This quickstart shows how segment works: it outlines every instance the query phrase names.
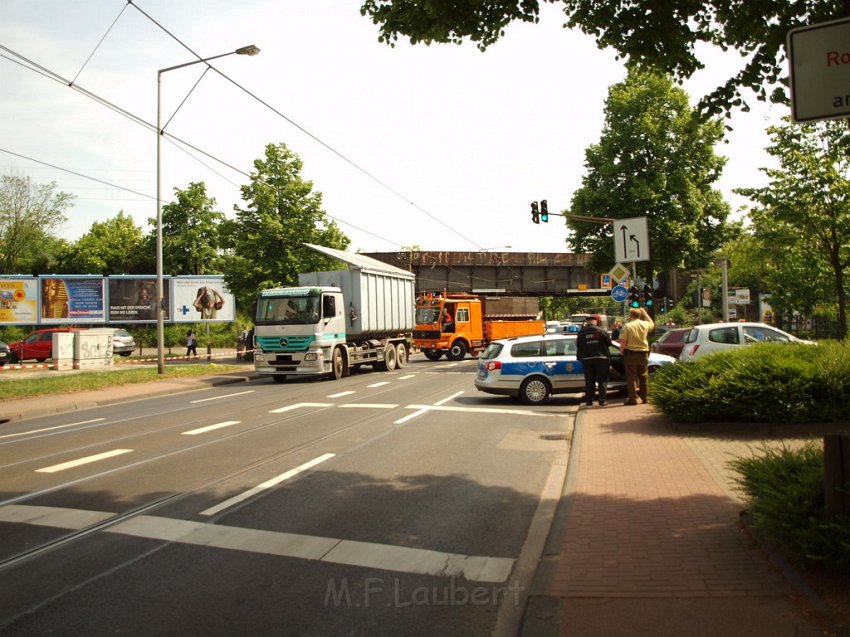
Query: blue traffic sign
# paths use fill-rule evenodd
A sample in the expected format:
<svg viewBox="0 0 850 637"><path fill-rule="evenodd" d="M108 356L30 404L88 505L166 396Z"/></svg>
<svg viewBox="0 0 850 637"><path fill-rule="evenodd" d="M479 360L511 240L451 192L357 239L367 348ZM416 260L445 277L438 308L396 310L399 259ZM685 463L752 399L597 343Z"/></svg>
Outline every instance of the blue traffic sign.
<svg viewBox="0 0 850 637"><path fill-rule="evenodd" d="M621 285L616 285L611 291L611 298L615 301L620 302L625 301L628 297L629 293L627 288Z"/></svg>

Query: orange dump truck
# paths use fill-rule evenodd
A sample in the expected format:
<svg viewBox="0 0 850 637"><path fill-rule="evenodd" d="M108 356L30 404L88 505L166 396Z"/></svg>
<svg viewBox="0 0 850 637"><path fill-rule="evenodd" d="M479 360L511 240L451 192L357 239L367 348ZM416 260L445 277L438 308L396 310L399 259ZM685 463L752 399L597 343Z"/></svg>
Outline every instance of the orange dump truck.
<svg viewBox="0 0 850 637"><path fill-rule="evenodd" d="M514 297L494 297L488 298L466 293L426 294L418 296L416 308L415 327L413 334L414 345L418 348L431 360L437 360L444 355L451 361L461 360L469 353L475 356L491 342L498 339L531 334L544 334L546 322L536 319L538 314L537 299Z"/></svg>

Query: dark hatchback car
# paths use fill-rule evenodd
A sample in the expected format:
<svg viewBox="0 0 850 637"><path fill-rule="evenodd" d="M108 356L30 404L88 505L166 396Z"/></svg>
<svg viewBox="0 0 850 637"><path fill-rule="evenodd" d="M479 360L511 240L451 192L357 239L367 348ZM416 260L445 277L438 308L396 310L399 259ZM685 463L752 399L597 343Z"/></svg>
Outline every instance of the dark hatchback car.
<svg viewBox="0 0 850 637"><path fill-rule="evenodd" d="M4 366L7 363L11 362L11 352L9 347L5 342L0 341L0 367Z"/></svg>
<svg viewBox="0 0 850 637"><path fill-rule="evenodd" d="M667 330L659 339L650 345L650 351L678 358L684 346L686 338L691 328L673 328Z"/></svg>

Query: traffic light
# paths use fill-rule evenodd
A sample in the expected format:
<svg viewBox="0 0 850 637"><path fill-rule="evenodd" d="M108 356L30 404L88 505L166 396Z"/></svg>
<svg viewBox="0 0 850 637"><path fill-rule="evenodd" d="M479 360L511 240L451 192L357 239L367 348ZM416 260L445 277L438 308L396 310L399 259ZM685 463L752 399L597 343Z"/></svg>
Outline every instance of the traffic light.
<svg viewBox="0 0 850 637"><path fill-rule="evenodd" d="M546 199L540 201L540 221L548 223L548 203Z"/></svg>
<svg viewBox="0 0 850 637"><path fill-rule="evenodd" d="M666 297L665 297L661 299L661 302L658 308L658 313L662 314L666 313L666 309L667 301Z"/></svg>
<svg viewBox="0 0 850 637"><path fill-rule="evenodd" d="M531 204L531 209L532 221L536 224L540 224L540 215L537 202L533 201Z"/></svg>
<svg viewBox="0 0 850 637"><path fill-rule="evenodd" d="M654 305L654 292L651 286L645 285L643 289L644 300L644 304L646 308L652 308Z"/></svg>
<svg viewBox="0 0 850 637"><path fill-rule="evenodd" d="M629 290L629 303L630 307L634 308L638 308L640 305L640 297L638 288L636 286L632 286Z"/></svg>

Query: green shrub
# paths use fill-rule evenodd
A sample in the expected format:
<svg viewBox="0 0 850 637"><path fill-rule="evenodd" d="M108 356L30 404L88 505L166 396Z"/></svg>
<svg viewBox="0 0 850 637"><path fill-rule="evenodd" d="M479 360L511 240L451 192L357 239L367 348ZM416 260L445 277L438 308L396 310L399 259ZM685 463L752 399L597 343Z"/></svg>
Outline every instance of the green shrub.
<svg viewBox="0 0 850 637"><path fill-rule="evenodd" d="M847 422L847 401L850 396L850 348L847 344L834 341L822 341L815 346L763 343L712 354L693 363L666 366L652 376L652 400L664 413L681 422L729 421L740 422Z"/></svg>
<svg viewBox="0 0 850 637"><path fill-rule="evenodd" d="M813 441L797 449L763 447L761 456L740 457L728 462L729 466L742 476L737 480L738 487L748 498L754 527L765 537L779 545L786 552L795 557L820 562L846 572L850 572L850 516L840 516L830 522L825 521L824 464L822 445Z"/></svg>

